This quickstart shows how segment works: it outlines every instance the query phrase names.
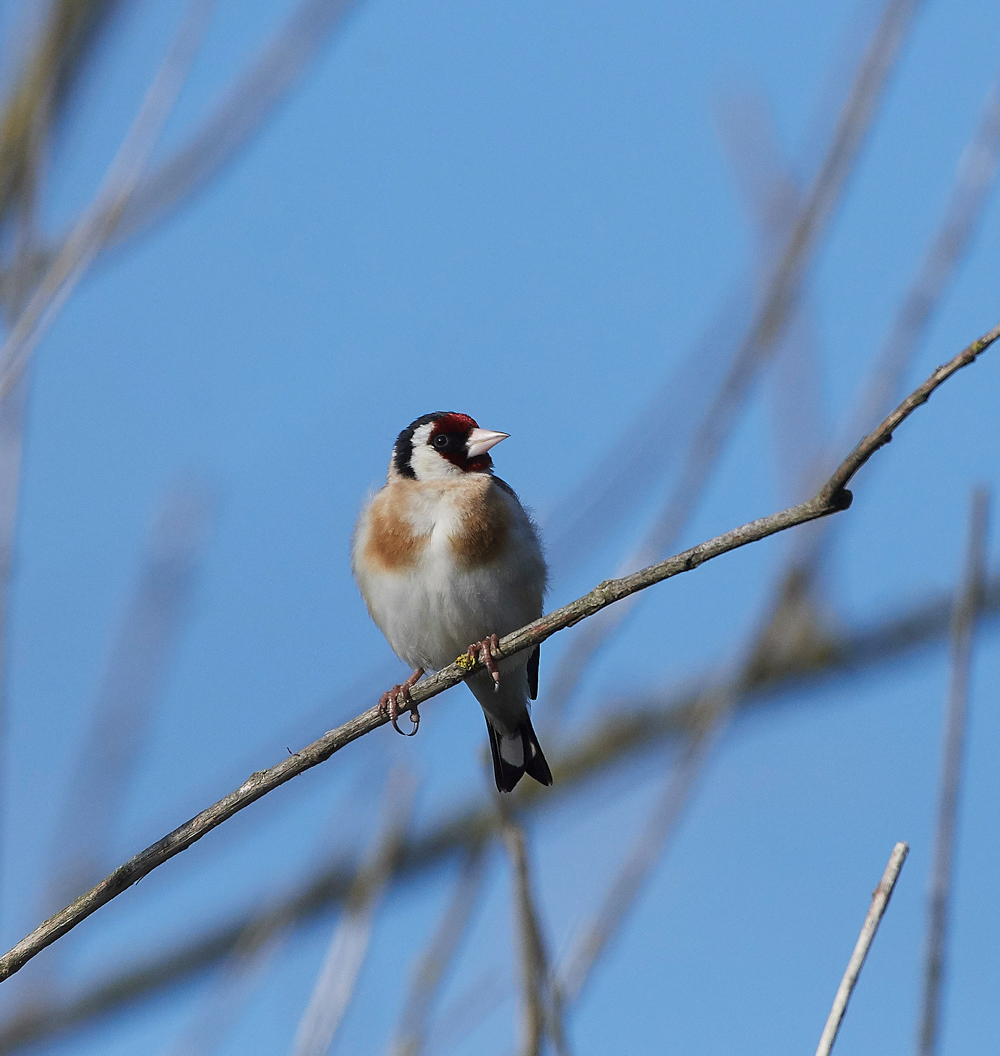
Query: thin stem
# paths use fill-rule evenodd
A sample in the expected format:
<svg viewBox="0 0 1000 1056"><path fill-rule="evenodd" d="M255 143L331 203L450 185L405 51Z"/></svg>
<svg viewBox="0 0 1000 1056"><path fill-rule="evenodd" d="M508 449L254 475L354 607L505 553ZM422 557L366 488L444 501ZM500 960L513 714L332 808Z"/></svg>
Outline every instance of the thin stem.
<svg viewBox="0 0 1000 1056"><path fill-rule="evenodd" d="M909 850L908 843L900 842L895 845L882 878L873 895L871 904L859 937L838 990L816 1052L816 1056L829 1056L839 1030L851 996L873 940L888 904L901 869Z"/></svg>
<svg viewBox="0 0 1000 1056"><path fill-rule="evenodd" d="M932 1056L937 1051L940 1028L940 1010L945 963L949 901L959 797L974 634L984 589L987 527L989 499L985 489L978 489L972 496L966 565L962 589L956 601L952 622L951 671L943 744L941 781L931 883L923 997L918 1042L919 1056Z"/></svg>

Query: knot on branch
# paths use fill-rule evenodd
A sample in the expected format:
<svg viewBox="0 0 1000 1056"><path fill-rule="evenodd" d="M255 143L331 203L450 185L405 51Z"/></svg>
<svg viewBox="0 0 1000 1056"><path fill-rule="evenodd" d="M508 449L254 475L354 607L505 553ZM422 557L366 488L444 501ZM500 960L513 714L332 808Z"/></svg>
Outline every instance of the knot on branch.
<svg viewBox="0 0 1000 1056"><path fill-rule="evenodd" d="M830 497L828 501L828 505L833 512L841 512L850 508L853 502L853 493L848 489L843 487L836 490Z"/></svg>

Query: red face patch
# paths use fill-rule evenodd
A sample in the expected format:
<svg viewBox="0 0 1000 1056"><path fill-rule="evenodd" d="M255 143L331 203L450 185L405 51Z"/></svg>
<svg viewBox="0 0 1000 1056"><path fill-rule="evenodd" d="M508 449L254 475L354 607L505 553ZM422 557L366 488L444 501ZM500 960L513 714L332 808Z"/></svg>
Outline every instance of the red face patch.
<svg viewBox="0 0 1000 1056"><path fill-rule="evenodd" d="M488 453L472 459L467 458L467 441L472 430L478 428L478 423L468 415L457 413L446 413L435 421L427 442L444 458L465 472L484 472L492 468L493 463Z"/></svg>
<svg viewBox="0 0 1000 1056"><path fill-rule="evenodd" d="M463 433L467 434L473 429L478 428L478 423L471 417L462 413L450 412L437 419L432 428L431 437L440 433Z"/></svg>

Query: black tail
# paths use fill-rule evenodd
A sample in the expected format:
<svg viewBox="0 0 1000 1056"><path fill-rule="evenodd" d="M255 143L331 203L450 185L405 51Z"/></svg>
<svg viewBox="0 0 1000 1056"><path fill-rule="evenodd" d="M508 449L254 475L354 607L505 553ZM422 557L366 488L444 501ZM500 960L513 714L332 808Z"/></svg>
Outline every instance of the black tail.
<svg viewBox="0 0 1000 1056"><path fill-rule="evenodd" d="M533 729L529 717L525 716L524 720L512 735L500 735L487 718L487 726L490 739L495 779L498 790L502 792L511 792L525 772L544 786L552 785L552 776Z"/></svg>

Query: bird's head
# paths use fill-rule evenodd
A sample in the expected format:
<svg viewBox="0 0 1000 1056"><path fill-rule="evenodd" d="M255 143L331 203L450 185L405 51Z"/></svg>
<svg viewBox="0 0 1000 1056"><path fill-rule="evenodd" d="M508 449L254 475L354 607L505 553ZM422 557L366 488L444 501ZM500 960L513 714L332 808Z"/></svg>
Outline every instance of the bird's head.
<svg viewBox="0 0 1000 1056"><path fill-rule="evenodd" d="M509 434L481 429L473 418L457 412L435 412L418 418L399 434L394 446L390 469L403 478L422 480L436 480L471 472L488 473L492 471L492 461L488 453L493 446L507 438Z"/></svg>

